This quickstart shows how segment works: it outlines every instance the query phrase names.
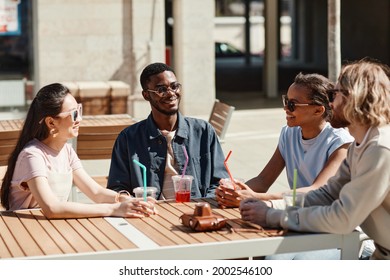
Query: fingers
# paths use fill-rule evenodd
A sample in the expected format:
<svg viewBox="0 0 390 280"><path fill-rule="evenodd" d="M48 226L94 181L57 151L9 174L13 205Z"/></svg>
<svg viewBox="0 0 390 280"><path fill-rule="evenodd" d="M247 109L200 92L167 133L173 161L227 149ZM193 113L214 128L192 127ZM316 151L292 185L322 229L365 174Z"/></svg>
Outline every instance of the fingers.
<svg viewBox="0 0 390 280"><path fill-rule="evenodd" d="M217 188L215 193L216 195L216 199L219 204L226 207L238 207L240 202L241 198L237 196L237 193L230 189L225 188L220 186L220 187Z"/></svg>

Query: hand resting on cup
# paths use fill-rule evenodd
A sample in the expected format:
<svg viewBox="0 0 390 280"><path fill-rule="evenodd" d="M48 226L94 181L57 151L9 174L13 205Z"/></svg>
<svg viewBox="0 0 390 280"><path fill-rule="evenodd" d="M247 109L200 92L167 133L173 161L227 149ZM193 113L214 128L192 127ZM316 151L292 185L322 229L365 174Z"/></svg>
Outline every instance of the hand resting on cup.
<svg viewBox="0 0 390 280"><path fill-rule="evenodd" d="M227 207L239 207L241 201L247 198L251 198L255 197L255 192L248 186L244 183L237 180L235 182L236 190L232 189L230 186L226 186L223 179L221 179L219 185L216 189L216 198L220 206Z"/></svg>
<svg viewBox="0 0 390 280"><path fill-rule="evenodd" d="M119 205L114 214L115 215L122 216L130 218L130 217L139 218L147 217L154 214L159 214L155 206L156 200L152 197L147 197L147 201L143 201L143 200L131 197L128 193L124 194L119 193L116 200Z"/></svg>
<svg viewBox="0 0 390 280"><path fill-rule="evenodd" d="M246 221L257 224L261 226L266 226L266 219L267 213L270 208L265 201L260 200L253 198L243 200L240 204L240 208L241 218Z"/></svg>

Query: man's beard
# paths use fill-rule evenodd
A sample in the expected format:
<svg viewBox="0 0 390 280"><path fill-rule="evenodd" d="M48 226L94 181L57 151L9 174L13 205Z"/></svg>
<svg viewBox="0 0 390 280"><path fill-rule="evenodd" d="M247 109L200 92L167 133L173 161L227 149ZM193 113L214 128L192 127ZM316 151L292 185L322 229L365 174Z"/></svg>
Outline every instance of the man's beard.
<svg viewBox="0 0 390 280"><path fill-rule="evenodd" d="M160 107L159 104L153 101L150 102L153 107L158 111L163 114L169 116L177 114L178 110L179 109L170 110L165 110ZM178 104L179 105L180 101L180 99ZM179 108L179 106L177 107Z"/></svg>
<svg viewBox="0 0 390 280"><path fill-rule="evenodd" d="M339 114L335 114L333 111L333 115L330 121L331 125L335 128L344 128L349 126L351 124L343 117L345 116L340 116Z"/></svg>

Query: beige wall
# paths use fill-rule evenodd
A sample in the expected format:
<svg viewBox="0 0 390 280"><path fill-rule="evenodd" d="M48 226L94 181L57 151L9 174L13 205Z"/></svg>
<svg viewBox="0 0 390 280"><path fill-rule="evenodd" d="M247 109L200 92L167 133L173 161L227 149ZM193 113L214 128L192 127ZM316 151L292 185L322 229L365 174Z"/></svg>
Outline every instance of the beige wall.
<svg viewBox="0 0 390 280"><path fill-rule="evenodd" d="M183 85L183 94L181 106L181 111L186 115L206 115L210 114L215 98L215 68L214 37L214 26L215 4L215 0L199 0L195 1L179 0L174 0L173 5L174 29L174 65L178 78Z"/></svg>
<svg viewBox="0 0 390 280"><path fill-rule="evenodd" d="M165 62L165 45L164 0L52 0L33 0L34 20L34 57L36 90L48 83L64 81L96 81L121 80L131 85L131 95L140 95L139 75L147 64L158 61ZM191 1L175 0L176 14L175 38L174 67L185 88L185 96L182 102L183 113L194 115L209 114L215 97L215 71L213 37L214 0L205 0ZM129 106L129 113L138 118L144 118L150 111L149 103L142 101L136 101Z"/></svg>

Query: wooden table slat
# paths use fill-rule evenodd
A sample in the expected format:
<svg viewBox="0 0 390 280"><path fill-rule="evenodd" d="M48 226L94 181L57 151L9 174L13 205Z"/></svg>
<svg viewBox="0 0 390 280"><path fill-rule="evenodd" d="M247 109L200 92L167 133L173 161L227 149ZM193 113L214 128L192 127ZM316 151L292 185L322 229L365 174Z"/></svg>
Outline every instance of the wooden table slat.
<svg viewBox="0 0 390 280"><path fill-rule="evenodd" d="M197 243L200 241L195 239L190 235L188 233L192 231L182 225L177 225L177 223L178 217L174 215L159 205L157 206L159 213L158 218L152 217L152 218L157 220L162 226L167 227L165 228L171 227L173 233L177 235L180 239L187 243ZM178 244L180 244L179 241Z"/></svg>
<svg viewBox="0 0 390 280"><path fill-rule="evenodd" d="M9 230L3 219L2 215L0 215L0 235L3 240L4 240L4 244L7 248L7 250L11 255L13 257L20 257L25 256L25 255L19 245L16 241L12 236L12 234ZM5 251L1 251L1 255L3 258L3 252L5 256L7 255Z"/></svg>
<svg viewBox="0 0 390 280"><path fill-rule="evenodd" d="M108 222L101 218L89 218L89 221L97 227L100 231L104 233L107 238L108 238L116 245L121 249L129 249L138 248L134 243L129 240L118 231L109 224Z"/></svg>
<svg viewBox="0 0 390 280"><path fill-rule="evenodd" d="M120 249L119 246L118 246L104 234L88 219L78 219L79 223L83 225L86 230L87 230L101 242L105 249L110 250L116 250Z"/></svg>
<svg viewBox="0 0 390 280"><path fill-rule="evenodd" d="M43 251L39 247L26 229L18 218L15 213L8 211L10 212L4 212L1 214L4 222L11 233L22 250L26 256L39 255L44 255Z"/></svg>
<svg viewBox="0 0 390 280"><path fill-rule="evenodd" d="M8 249L3 238L2 237L0 233L0 259L3 258L10 258L12 257L11 253ZM1 220L1 216L0 218ZM0 225L1 227L1 223Z"/></svg>
<svg viewBox="0 0 390 280"><path fill-rule="evenodd" d="M67 220L49 220L52 224L58 231L62 233L62 235L76 251L77 252L87 252L94 251L93 249L86 241L83 237L79 235L77 231L73 229L73 227L69 224Z"/></svg>
<svg viewBox="0 0 390 280"><path fill-rule="evenodd" d="M45 231L61 250L64 253L76 253L76 251L69 243L53 225L43 214L40 210L32 210L31 212Z"/></svg>
<svg viewBox="0 0 390 280"><path fill-rule="evenodd" d="M68 219L67 221L69 224L89 245L90 246L92 247L94 251L100 251L107 250L99 240L97 240L82 224L81 225L77 219Z"/></svg>
<svg viewBox="0 0 390 280"><path fill-rule="evenodd" d="M149 238L161 246L168 246L177 245L172 240L168 238L163 234L150 225L149 226L149 222L147 223L141 219L127 219L128 222L135 227Z"/></svg>
<svg viewBox="0 0 390 280"><path fill-rule="evenodd" d="M16 214L22 222L24 226L29 232L34 240L44 253L45 255L50 254L60 254L64 252L60 249L57 245L50 237L47 233L35 218L35 216L30 212L17 212Z"/></svg>

